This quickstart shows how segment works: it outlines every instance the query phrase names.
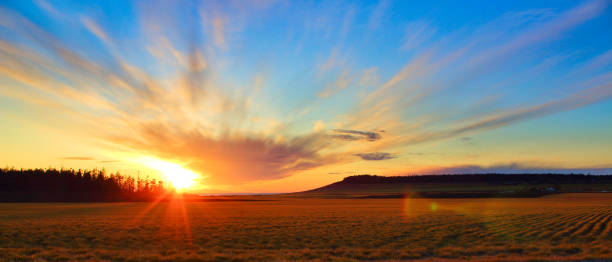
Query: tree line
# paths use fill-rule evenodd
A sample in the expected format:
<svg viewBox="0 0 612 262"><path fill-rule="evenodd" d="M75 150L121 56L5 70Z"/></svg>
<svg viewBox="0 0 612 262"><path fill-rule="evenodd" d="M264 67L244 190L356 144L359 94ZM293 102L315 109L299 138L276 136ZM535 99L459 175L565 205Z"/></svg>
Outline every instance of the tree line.
<svg viewBox="0 0 612 262"><path fill-rule="evenodd" d="M25 169L3 168L0 172L0 201L7 202L60 202L117 201L150 201L158 198L173 190L165 187L164 181L140 177L134 177L122 175L118 172L109 174L103 169L82 170L49 168L45 169Z"/></svg>

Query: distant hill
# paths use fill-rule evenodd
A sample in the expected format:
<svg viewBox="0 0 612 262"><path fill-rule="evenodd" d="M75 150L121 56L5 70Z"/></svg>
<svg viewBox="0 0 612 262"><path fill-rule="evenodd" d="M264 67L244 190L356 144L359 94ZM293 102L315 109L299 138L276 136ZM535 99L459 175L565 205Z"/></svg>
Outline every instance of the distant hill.
<svg viewBox="0 0 612 262"><path fill-rule="evenodd" d="M360 175L347 177L342 180L320 188L298 193L299 195L314 196L354 197L363 198L392 198L409 196L416 197L534 197L548 194L578 192L612 192L612 175L557 174L466 174L462 175L434 175L412 176L394 176L390 177L371 175Z"/></svg>

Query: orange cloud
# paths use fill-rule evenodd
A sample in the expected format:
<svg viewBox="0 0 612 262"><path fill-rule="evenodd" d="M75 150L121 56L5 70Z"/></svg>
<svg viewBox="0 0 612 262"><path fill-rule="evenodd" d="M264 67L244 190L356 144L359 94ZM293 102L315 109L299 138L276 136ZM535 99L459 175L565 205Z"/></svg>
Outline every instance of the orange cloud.
<svg viewBox="0 0 612 262"><path fill-rule="evenodd" d="M248 135L237 133L228 133L213 137L204 134L197 130L184 130L179 127L175 127L158 123L144 123L137 126L133 135L111 138L116 142L144 153L170 159L180 159L188 162L189 167L209 176L211 183L232 184L256 180L265 180L276 179L292 175L297 172L340 161L337 155L325 155L319 152L332 144L329 137L321 133L315 133L308 135L295 137L289 140L280 141L264 136Z"/></svg>
<svg viewBox="0 0 612 262"><path fill-rule="evenodd" d="M27 41L27 46L0 40L0 74L31 89L1 88L2 95L15 97L25 102L38 103L51 110L79 117L82 131L94 139L131 152L185 162L192 169L207 175L210 183L230 184L283 178L322 166L359 161L384 160L402 157L401 153L388 153L399 147L451 138L501 127L525 120L573 109L612 97L612 82L609 76L597 76L578 83L571 95L544 102L498 107L494 103L504 98L498 94L493 102L485 98L481 110L446 108L440 100L442 90L455 92L456 87L480 74L480 69L494 70L502 66L502 59L529 46L549 40L598 14L603 2L591 2L564 13L541 26L523 31L505 44L491 45L489 49L479 50L484 37L479 36L455 43L446 50L444 43L437 43L413 57L393 74L383 79L378 66L369 65L352 71L344 67L351 54L343 51L341 44L334 45L329 56L319 71L339 70L339 74L323 85L323 91L312 94L312 101L295 111L273 108L275 93L258 102L255 96L269 82L274 83L273 75L264 77L257 72L245 89L236 88L242 84L223 80L219 73L224 65L215 50L229 46L228 31L235 21L221 14L199 17L212 41L204 44L190 38L184 43L164 33L175 25L162 18L143 21L143 26L151 35L146 47L154 64L163 69L163 74L155 75L111 51L108 59L116 66L109 66L76 52L49 33L19 14L0 7L0 25ZM93 34L112 48L113 38L91 19L84 17L81 22ZM351 100L349 108L335 108L335 93L353 91L349 86L354 83L360 93L343 99ZM408 39L419 44L433 37L434 33L428 25L416 24L417 35ZM610 64L610 51L582 69ZM349 35L353 15L350 9L339 31ZM418 108L415 104L434 101L431 107ZM320 119L313 128L299 126ZM376 29L378 19L374 13L371 27ZM322 99L334 105L324 108ZM384 12L385 4L375 12ZM73 157L65 159L89 159Z"/></svg>

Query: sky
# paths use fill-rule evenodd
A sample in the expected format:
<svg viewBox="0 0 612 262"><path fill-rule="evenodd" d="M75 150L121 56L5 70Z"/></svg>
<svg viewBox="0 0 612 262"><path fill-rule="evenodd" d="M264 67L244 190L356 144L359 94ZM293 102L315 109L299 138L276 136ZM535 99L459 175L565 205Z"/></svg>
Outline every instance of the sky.
<svg viewBox="0 0 612 262"><path fill-rule="evenodd" d="M0 6L0 166L20 168L98 168L135 176L164 177L159 165L176 165L197 174L196 185L189 190L202 193L291 192L319 187L356 174L401 175L499 172L503 173L582 172L594 174L612 173L612 1L265 1L98 1L4 0Z"/></svg>

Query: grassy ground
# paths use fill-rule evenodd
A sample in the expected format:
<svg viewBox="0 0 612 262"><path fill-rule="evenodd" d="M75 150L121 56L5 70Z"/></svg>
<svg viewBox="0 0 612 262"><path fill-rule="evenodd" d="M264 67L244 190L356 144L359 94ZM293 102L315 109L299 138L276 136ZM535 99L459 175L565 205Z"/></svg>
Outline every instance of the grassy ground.
<svg viewBox="0 0 612 262"><path fill-rule="evenodd" d="M480 260L487 261L612 259L612 194L562 194L533 199L307 199L283 198L271 201L235 202L174 202L154 204L146 203L0 203L0 260L108 260L112 261L241 260L289 261L298 260L342 261L363 260Z"/></svg>

